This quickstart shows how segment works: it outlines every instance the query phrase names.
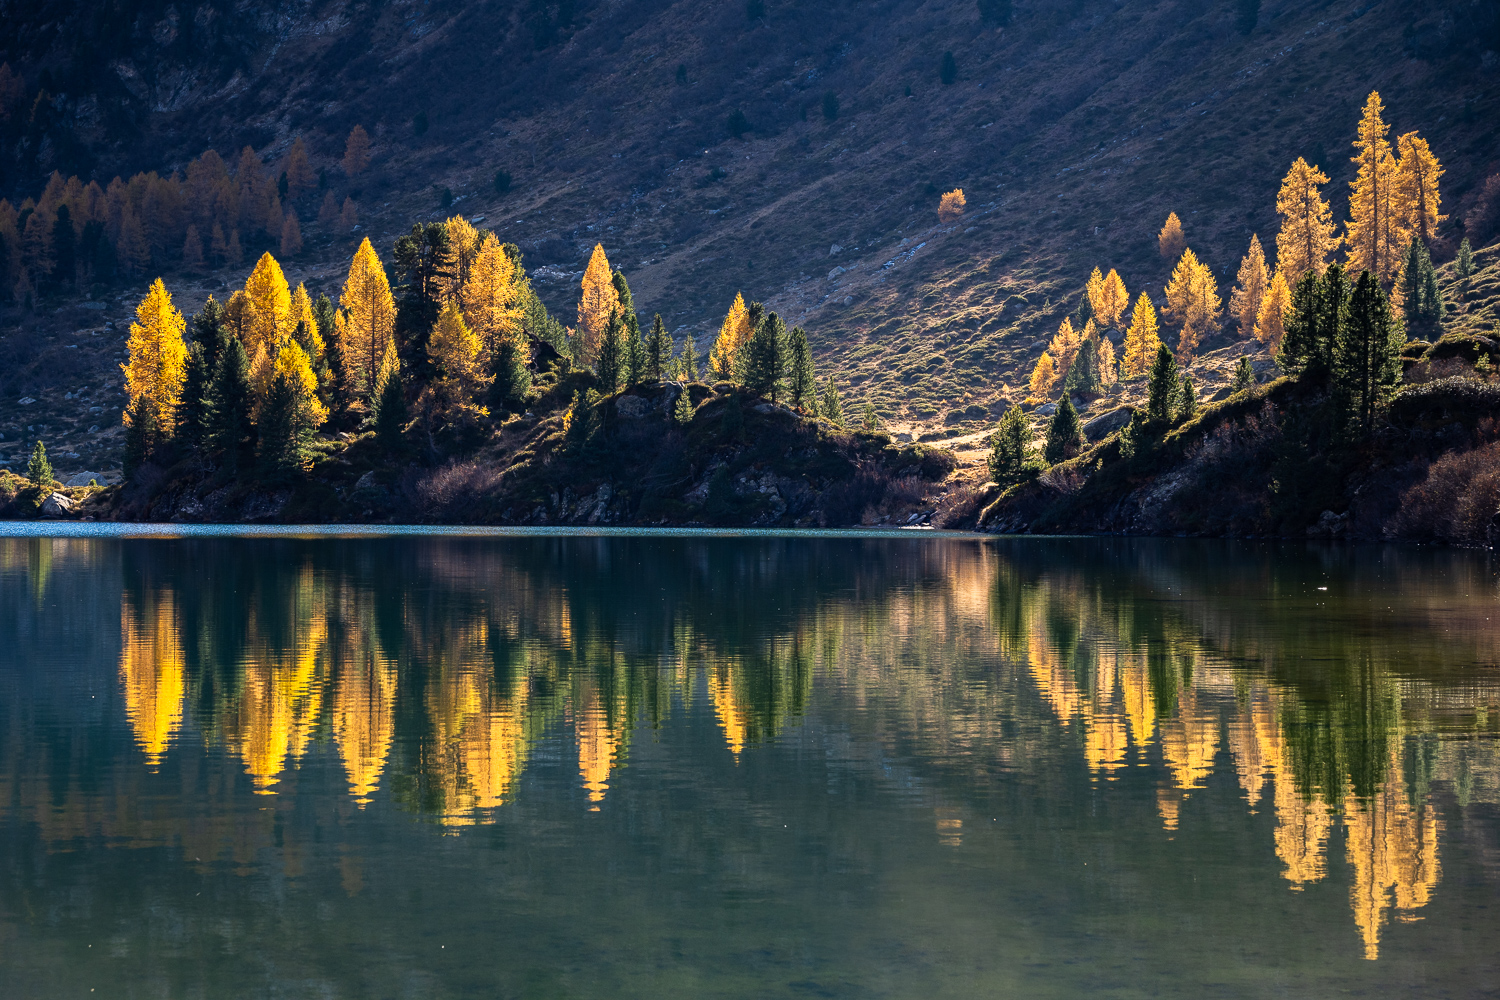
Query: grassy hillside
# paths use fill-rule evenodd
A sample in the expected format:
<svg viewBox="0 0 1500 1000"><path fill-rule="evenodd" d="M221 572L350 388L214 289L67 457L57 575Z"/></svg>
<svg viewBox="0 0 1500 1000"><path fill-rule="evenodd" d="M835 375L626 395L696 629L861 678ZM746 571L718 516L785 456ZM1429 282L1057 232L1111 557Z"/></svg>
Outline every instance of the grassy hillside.
<svg viewBox="0 0 1500 1000"><path fill-rule="evenodd" d="M854 398L874 398L893 427L918 433L991 415L1018 387L1093 266L1118 267L1130 290L1159 294L1167 274L1153 237L1169 210L1181 215L1190 243L1216 272L1225 295L1251 233L1274 234L1274 194L1287 164L1300 154L1324 165L1339 218L1351 173L1347 152L1365 93L1381 90L1393 133L1419 129L1447 167L1445 204L1459 213L1483 177L1500 168L1495 16L1485 5L1266 1L1247 35L1232 3L1016 2L1009 25L984 24L973 0L749 5L662 0L633 4L366 4L329 1L251 17L226 4L204 4L192 25L166 4L117 4L115 22L83 4L18 12L0 55L21 70L28 92L49 83L53 110L41 126L13 125L4 186L13 194L36 190L47 169L169 169L211 145L227 153L248 141L272 163L302 134L339 194L355 186L381 253L412 216L438 217L437 190L523 248L548 305L570 319L578 273L596 240L628 274L642 313L660 312L677 332L713 330L736 289L809 329L822 366L843 372ZM309 248L288 273L332 291L350 246L308 223ZM348 129L359 121L376 139L373 170L347 183L335 167ZM957 224L937 224L938 193L963 186L970 208ZM953 52L958 76L950 86L938 79L942 53ZM215 282L178 282L188 307ZM49 321L66 342L80 322L71 313ZM501 197L491 183L497 169L512 173L514 189ZM825 94L836 96L837 117L824 116ZM730 134L738 111L748 131Z"/></svg>

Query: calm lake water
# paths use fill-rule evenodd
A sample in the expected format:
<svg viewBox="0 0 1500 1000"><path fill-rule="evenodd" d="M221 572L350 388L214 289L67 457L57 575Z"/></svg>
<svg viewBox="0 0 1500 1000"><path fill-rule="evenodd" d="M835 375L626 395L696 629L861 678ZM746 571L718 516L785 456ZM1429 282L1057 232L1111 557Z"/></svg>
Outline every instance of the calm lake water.
<svg viewBox="0 0 1500 1000"><path fill-rule="evenodd" d="M9 997L1179 997L1496 995L1500 976L1500 584L1486 554L1174 540L471 535L344 538L0 538L0 992Z"/></svg>

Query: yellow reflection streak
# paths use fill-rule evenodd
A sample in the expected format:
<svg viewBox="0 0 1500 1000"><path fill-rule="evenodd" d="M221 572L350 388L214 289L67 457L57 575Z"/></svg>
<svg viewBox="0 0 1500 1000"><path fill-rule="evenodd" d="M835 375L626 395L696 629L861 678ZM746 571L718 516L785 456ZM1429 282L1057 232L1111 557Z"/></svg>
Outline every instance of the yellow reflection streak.
<svg viewBox="0 0 1500 1000"><path fill-rule="evenodd" d="M119 669L124 692L126 714L137 744L145 755L149 768L155 772L181 722L186 688L185 661L175 614L173 593L169 590L144 594L142 607L138 608L128 591L122 596L121 615L122 638Z"/></svg>

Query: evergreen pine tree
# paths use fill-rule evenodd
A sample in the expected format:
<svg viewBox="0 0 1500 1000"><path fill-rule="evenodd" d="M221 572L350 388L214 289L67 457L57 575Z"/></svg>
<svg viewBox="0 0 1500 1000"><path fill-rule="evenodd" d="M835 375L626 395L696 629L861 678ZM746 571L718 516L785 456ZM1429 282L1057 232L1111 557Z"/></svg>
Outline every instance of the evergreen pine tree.
<svg viewBox="0 0 1500 1000"><path fill-rule="evenodd" d="M189 348L186 372L176 413L176 439L189 447L195 448L201 444L203 435L206 397L211 379L211 370L208 365L207 352L203 343L195 340Z"/></svg>
<svg viewBox="0 0 1500 1000"><path fill-rule="evenodd" d="M397 305L394 330L404 356L409 356L419 379L430 376L432 364L428 356L428 339L442 309L443 290L452 283L452 256L447 225L438 221L425 224L414 223L410 232L396 240L393 253L397 274L405 282L398 290L402 293Z"/></svg>
<svg viewBox="0 0 1500 1000"><path fill-rule="evenodd" d="M64 204L58 206L53 226L52 239L53 264L51 278L57 285L71 285L76 281L77 270L76 237L68 206Z"/></svg>
<svg viewBox="0 0 1500 1000"><path fill-rule="evenodd" d="M611 314L598 345L595 369L604 395L611 395L619 389L625 363L624 322L617 307Z"/></svg>
<svg viewBox="0 0 1500 1000"><path fill-rule="evenodd" d="M678 360L678 368L680 377L688 381L695 381L698 376L698 363L695 339L694 334L690 333L685 336L682 351Z"/></svg>
<svg viewBox="0 0 1500 1000"><path fill-rule="evenodd" d="M26 477L33 485L44 491L50 490L54 481L53 469L47 456L45 447L42 441L38 440L35 445L28 463Z"/></svg>
<svg viewBox="0 0 1500 1000"><path fill-rule="evenodd" d="M1076 455L1084 444L1084 437L1078 413L1065 393L1049 423L1044 450L1044 458L1049 465L1054 465Z"/></svg>
<svg viewBox="0 0 1500 1000"><path fill-rule="evenodd" d="M1179 407L1177 415L1177 419L1184 422L1193 418L1197 411L1197 399L1195 387L1189 374L1184 373L1179 391Z"/></svg>
<svg viewBox="0 0 1500 1000"><path fill-rule="evenodd" d="M1474 270L1472 249L1467 235L1460 243L1455 260L1455 269L1458 282L1458 292L1460 299L1466 297ZM4 269L0 269L1 274Z"/></svg>
<svg viewBox="0 0 1500 1000"><path fill-rule="evenodd" d="M649 363L648 352L640 332L638 324L630 324L626 329L625 380L626 386L636 386L645 380Z"/></svg>
<svg viewBox="0 0 1500 1000"><path fill-rule="evenodd" d="M1089 396L1097 396L1102 390L1098 341L1095 337L1090 337L1083 342L1063 382L1063 393L1065 397L1070 395Z"/></svg>
<svg viewBox="0 0 1500 1000"><path fill-rule="evenodd" d="M599 408L600 394L594 390L576 390L565 419L565 438L568 449L576 453L585 451L595 440L599 426Z"/></svg>
<svg viewBox="0 0 1500 1000"><path fill-rule="evenodd" d="M821 397L819 409L819 415L830 422L836 427L843 428L844 422L841 399L834 379L831 374L827 379Z"/></svg>
<svg viewBox="0 0 1500 1000"><path fill-rule="evenodd" d="M210 448L223 452L225 464L232 473L238 469L239 452L250 430L250 414L253 403L253 392L249 376L249 362L242 343L238 338L232 336L222 350L206 395L204 415L204 443Z"/></svg>
<svg viewBox="0 0 1500 1000"><path fill-rule="evenodd" d="M1441 336L1442 301L1429 251L1417 237L1413 237L1409 243L1401 271L1400 285L1402 306L1407 336L1415 340L1433 341Z"/></svg>
<svg viewBox="0 0 1500 1000"><path fill-rule="evenodd" d="M152 458L159 441L159 426L156 416L156 410L145 398L138 400L126 410L127 420L122 464L124 476L129 480L141 466Z"/></svg>
<svg viewBox="0 0 1500 1000"><path fill-rule="evenodd" d="M776 402L788 373L789 354L787 333L783 322L775 312L768 314L752 335L748 347L745 369L744 385L752 392Z"/></svg>
<svg viewBox="0 0 1500 1000"><path fill-rule="evenodd" d="M880 424L878 414L873 403L867 401L864 405L862 413L861 424L861 428L864 432L873 434L879 430Z"/></svg>
<svg viewBox="0 0 1500 1000"><path fill-rule="evenodd" d="M1342 268L1335 264L1329 266L1322 278L1315 277L1315 270L1306 272L1293 290L1290 308L1286 315L1286 331L1277 359L1282 369L1295 377L1326 381L1331 370L1334 345L1346 319L1348 304L1348 283Z"/></svg>
<svg viewBox="0 0 1500 1000"><path fill-rule="evenodd" d="M1019 405L1012 405L1003 416L991 440L991 449L988 458L988 467L991 479L1001 486L1007 486L1024 478L1034 461L1030 427Z"/></svg>
<svg viewBox="0 0 1500 1000"><path fill-rule="evenodd" d="M272 480L283 478L301 469L305 460L308 433L304 428L298 414L298 400L295 386L286 374L278 374L272 380L261 408L257 425L258 437L258 471L263 479Z"/></svg>
<svg viewBox="0 0 1500 1000"><path fill-rule="evenodd" d="M792 405L799 409L816 408L816 385L813 361L805 330L799 326L793 328L789 341L790 366L787 382L788 394Z"/></svg>
<svg viewBox="0 0 1500 1000"><path fill-rule="evenodd" d="M393 370L388 371L380 381L374 422L376 438L383 449L389 453L401 451L408 413L400 367L396 366Z"/></svg>
<svg viewBox="0 0 1500 1000"><path fill-rule="evenodd" d="M1254 372L1248 356L1241 356L1235 369L1234 378L1231 393L1238 393L1251 388L1255 385Z"/></svg>
<svg viewBox="0 0 1500 1000"><path fill-rule="evenodd" d="M679 392L673 408L673 421L681 426L685 426L693 420L694 412L688 388L685 384Z"/></svg>
<svg viewBox="0 0 1500 1000"><path fill-rule="evenodd" d="M1376 411L1399 383L1401 374L1400 352L1403 338L1400 325L1395 319L1387 296L1374 276L1367 271L1362 273L1349 302L1346 322L1341 326L1333 360L1333 379L1334 395L1342 411L1367 435L1372 431Z"/></svg>
<svg viewBox="0 0 1500 1000"><path fill-rule="evenodd" d="M669 373L672 361L673 344L671 336L667 332L659 312L654 317L650 333L646 345L646 355L645 376L647 380L658 382L663 381Z"/></svg>
<svg viewBox="0 0 1500 1000"><path fill-rule="evenodd" d="M218 360L229 339L226 314L223 306L210 295L199 312L194 315L191 324L191 334L193 342L203 345L205 369L210 379L217 366Z"/></svg>
<svg viewBox="0 0 1500 1000"><path fill-rule="evenodd" d="M490 389L497 408L517 408L524 404L532 386L531 374L514 339L508 336L502 339L492 358L492 372L494 380Z"/></svg>
<svg viewBox="0 0 1500 1000"><path fill-rule="evenodd" d="M722 433L725 439L731 441L738 441L743 436L743 415L739 392L734 390L729 395L725 402L722 419Z"/></svg>
<svg viewBox="0 0 1500 1000"><path fill-rule="evenodd" d="M1177 398L1180 392L1179 371L1174 355L1163 343L1159 348L1150 374L1148 386L1147 416L1151 423L1160 425L1171 423L1175 414Z"/></svg>

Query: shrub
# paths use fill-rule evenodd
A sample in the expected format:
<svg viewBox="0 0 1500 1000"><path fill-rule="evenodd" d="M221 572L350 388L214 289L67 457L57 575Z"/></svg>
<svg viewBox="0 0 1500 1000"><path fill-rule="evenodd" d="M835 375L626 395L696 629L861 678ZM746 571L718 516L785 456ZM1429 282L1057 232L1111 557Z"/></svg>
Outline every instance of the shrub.
<svg viewBox="0 0 1500 1000"><path fill-rule="evenodd" d="M1407 490L1388 530L1398 537L1423 540L1439 540L1461 544L1485 544L1500 527L1500 440L1466 452L1446 454L1431 465L1424 480Z"/></svg>
<svg viewBox="0 0 1500 1000"><path fill-rule="evenodd" d="M833 121L837 119L839 112L839 102L837 96L833 91L830 90L825 92L822 98L822 111L825 118L829 121Z"/></svg>
<svg viewBox="0 0 1500 1000"><path fill-rule="evenodd" d="M940 66L940 79L942 84L951 85L956 81L958 69L952 51L944 51Z"/></svg>
<svg viewBox="0 0 1500 1000"><path fill-rule="evenodd" d="M730 115L727 123L730 134L736 139L742 138L749 129L748 120L742 109L736 108Z"/></svg>
<svg viewBox="0 0 1500 1000"><path fill-rule="evenodd" d="M510 191L512 184L512 175L507 171L503 169L497 171L494 180L494 187L497 194L502 195L506 194Z"/></svg>
<svg viewBox="0 0 1500 1000"><path fill-rule="evenodd" d="M1487 384L1471 378L1455 376L1404 388L1391 401L1390 415L1393 422L1406 425L1457 420L1471 427L1482 417L1500 412L1500 385Z"/></svg>

